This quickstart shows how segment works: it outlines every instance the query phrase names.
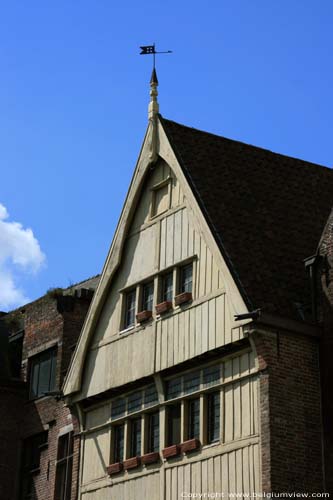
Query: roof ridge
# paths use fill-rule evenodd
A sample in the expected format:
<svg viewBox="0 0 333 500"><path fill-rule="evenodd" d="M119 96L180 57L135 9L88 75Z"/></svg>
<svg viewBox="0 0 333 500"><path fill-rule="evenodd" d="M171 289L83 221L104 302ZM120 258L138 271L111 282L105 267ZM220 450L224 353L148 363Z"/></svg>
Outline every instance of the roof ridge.
<svg viewBox="0 0 333 500"><path fill-rule="evenodd" d="M304 164L310 166L320 167L324 169L328 170L333 173L333 167L331 167L292 156L284 154L278 153L269 149L251 144L239 140L233 139L220 135L210 132L193 127L179 123L173 120L168 119L159 114L160 119L165 122L168 122L177 126L193 131L227 141L231 143L237 144L260 151L291 160L303 163Z"/></svg>

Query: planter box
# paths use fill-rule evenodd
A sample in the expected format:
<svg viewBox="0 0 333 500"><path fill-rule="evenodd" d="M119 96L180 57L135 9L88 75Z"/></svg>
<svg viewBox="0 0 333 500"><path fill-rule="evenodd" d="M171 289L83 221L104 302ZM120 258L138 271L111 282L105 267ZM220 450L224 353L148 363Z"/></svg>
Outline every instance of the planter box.
<svg viewBox="0 0 333 500"><path fill-rule="evenodd" d="M175 305L179 305L192 301L192 293L190 292L184 292L176 296L175 297Z"/></svg>
<svg viewBox="0 0 333 500"><path fill-rule="evenodd" d="M152 317L152 311L146 310L137 313L136 318L139 323L146 321Z"/></svg>
<svg viewBox="0 0 333 500"><path fill-rule="evenodd" d="M123 470L123 464L122 462L118 462L113 464L112 464L107 467L107 471L109 475L117 474Z"/></svg>
<svg viewBox="0 0 333 500"><path fill-rule="evenodd" d="M141 465L141 457L137 456L128 459L124 461L124 469L127 470L131 469L136 468Z"/></svg>
<svg viewBox="0 0 333 500"><path fill-rule="evenodd" d="M171 458L179 455L180 453L180 449L179 445L172 445L168 447L163 449L162 452L164 458Z"/></svg>
<svg viewBox="0 0 333 500"><path fill-rule="evenodd" d="M162 314L172 309L172 302L168 301L164 301L156 305L156 313L158 314Z"/></svg>
<svg viewBox="0 0 333 500"><path fill-rule="evenodd" d="M158 462L160 458L160 456L158 452L153 452L145 454L141 458L141 462L146 465Z"/></svg>
<svg viewBox="0 0 333 500"><path fill-rule="evenodd" d="M181 451L181 452L186 453L197 450L200 446L200 441L197 439L191 439L186 441L180 445Z"/></svg>

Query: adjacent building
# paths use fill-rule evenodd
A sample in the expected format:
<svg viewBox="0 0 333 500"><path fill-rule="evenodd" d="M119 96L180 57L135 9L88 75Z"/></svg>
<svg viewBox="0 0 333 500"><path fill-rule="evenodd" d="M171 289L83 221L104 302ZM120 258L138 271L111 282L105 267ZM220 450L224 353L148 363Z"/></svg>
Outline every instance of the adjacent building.
<svg viewBox="0 0 333 500"><path fill-rule="evenodd" d="M149 124L113 241L63 388L66 403L78 416L81 444L78 499L83 500L178 500L191 494L280 492L291 491L321 492L329 490L332 473L331 405L326 383L330 380L329 353L321 354L322 345L332 350L331 330L328 324L331 306L322 300L321 286L323 273L329 276L327 297L331 300L331 253L331 223L321 239L333 203L333 173L330 169L187 127L163 118L158 112L156 71L152 74Z"/></svg>
<svg viewBox="0 0 333 500"><path fill-rule="evenodd" d="M0 319L1 336L0 391L0 442L1 446L0 465L0 500L75 500L77 496L79 452L80 441L78 421L61 399L61 387L99 277L95 277L67 289L53 289L39 299L7 314L3 313Z"/></svg>

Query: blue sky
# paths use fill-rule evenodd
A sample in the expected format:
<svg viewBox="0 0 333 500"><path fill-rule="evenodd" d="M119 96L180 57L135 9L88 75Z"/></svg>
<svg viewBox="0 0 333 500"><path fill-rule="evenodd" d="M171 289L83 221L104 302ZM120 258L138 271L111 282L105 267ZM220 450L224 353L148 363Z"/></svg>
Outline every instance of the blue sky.
<svg viewBox="0 0 333 500"><path fill-rule="evenodd" d="M318 1L302 0L271 2L260 0L232 0L145 2L80 1L28 2L15 0L2 3L0 22L0 170L0 310L7 310L44 294L49 287L64 287L100 272L109 247L146 129L151 56L139 56L139 46L155 42L159 50L173 50L173 54L157 57L160 111L165 117L188 125L286 154L329 166L333 164L332 135L332 93L333 84L331 27L333 20L333 4L327 0Z"/></svg>

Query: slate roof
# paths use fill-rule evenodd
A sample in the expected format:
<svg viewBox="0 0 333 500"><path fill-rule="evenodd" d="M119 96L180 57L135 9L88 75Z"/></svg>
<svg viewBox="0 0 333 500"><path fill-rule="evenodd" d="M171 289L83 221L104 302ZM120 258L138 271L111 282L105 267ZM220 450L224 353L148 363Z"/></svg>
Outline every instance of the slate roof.
<svg viewBox="0 0 333 500"><path fill-rule="evenodd" d="M310 304L308 279L305 272L303 260L316 253L319 241L333 204L333 171L326 167L274 153L270 151L184 126L160 117L162 125L207 221L248 306L252 310L256 308L283 316L301 319L300 305Z"/></svg>

